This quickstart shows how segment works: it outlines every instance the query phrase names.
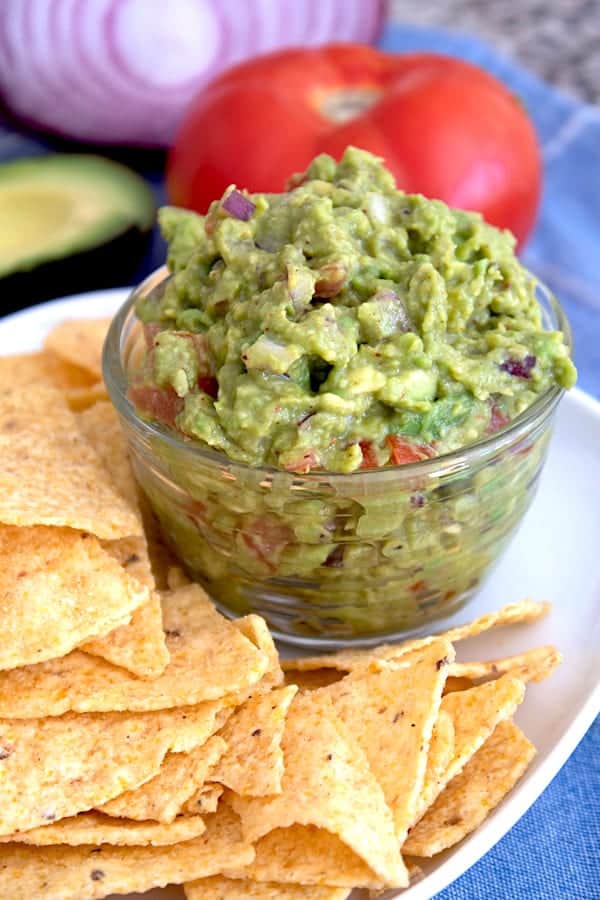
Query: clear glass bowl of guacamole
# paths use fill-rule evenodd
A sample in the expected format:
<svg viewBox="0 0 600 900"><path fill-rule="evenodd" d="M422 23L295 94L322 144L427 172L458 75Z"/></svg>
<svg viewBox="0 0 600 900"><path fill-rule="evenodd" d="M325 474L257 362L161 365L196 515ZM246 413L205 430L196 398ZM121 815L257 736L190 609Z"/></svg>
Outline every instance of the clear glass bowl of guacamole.
<svg viewBox="0 0 600 900"><path fill-rule="evenodd" d="M439 202L400 193L378 159L350 147L340 163L321 156L282 195L248 195L232 187L204 216L166 208L161 223L169 244L169 267L156 272L134 292L112 323L104 353L105 382L128 435L134 472L160 523L165 538L189 572L227 613L261 613L278 636L297 643L327 647L374 642L417 631L465 605L499 558L533 498L547 447L553 414L563 392L574 380L569 326L556 300L517 262L511 236L485 225L478 215L451 210Z"/></svg>

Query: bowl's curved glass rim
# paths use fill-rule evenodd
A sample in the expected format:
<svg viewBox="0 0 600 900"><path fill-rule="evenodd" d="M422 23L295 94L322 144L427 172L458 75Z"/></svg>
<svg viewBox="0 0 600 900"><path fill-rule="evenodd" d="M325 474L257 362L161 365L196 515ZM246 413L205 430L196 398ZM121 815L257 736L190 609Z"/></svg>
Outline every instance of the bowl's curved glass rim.
<svg viewBox="0 0 600 900"><path fill-rule="evenodd" d="M219 451L203 447L190 441L186 442L164 429L141 418L127 396L127 378L121 361L121 338L126 321L140 295L149 293L159 287L171 275L166 266L161 266L133 289L112 320L104 345L102 361L103 373L109 395L120 413L129 420L133 420L139 428L153 438L168 444L177 451L208 462L267 476L285 476L307 482L314 482L351 479L373 479L389 473L410 477L433 473L449 474L467 469L472 461L483 460L497 451L509 448L520 440L530 429L532 421L544 418L560 400L565 389L554 386L547 391L503 429L470 445L430 459L399 465L388 465L370 469L359 469L349 473L316 470L306 473L298 473L271 466L255 466L234 460ZM557 330L562 332L565 344L572 356L573 344L569 322L556 297L543 283L536 279L536 286L545 296L557 321Z"/></svg>

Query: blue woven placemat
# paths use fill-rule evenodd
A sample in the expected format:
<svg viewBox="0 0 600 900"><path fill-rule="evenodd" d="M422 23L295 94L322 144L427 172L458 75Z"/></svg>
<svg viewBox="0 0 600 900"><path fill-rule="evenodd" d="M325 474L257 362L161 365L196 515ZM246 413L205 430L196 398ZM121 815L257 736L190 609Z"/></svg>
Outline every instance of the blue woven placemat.
<svg viewBox="0 0 600 900"><path fill-rule="evenodd" d="M544 196L538 224L524 254L524 261L557 293L566 309L573 328L580 386L600 398L600 109L576 102L552 88L483 43L463 35L409 26L389 25L380 43L384 49L396 51L426 49L466 58L490 70L508 84L527 106L537 127L543 150L545 173ZM600 722L598 718L566 765L526 815L483 859L438 896L438 900L600 900ZM12 124L0 122L0 161L59 149L73 149L70 144L16 131ZM159 154L118 152L118 156L145 176L153 185L159 202L164 202L163 159ZM157 234L138 275L139 279L164 262L164 245Z"/></svg>

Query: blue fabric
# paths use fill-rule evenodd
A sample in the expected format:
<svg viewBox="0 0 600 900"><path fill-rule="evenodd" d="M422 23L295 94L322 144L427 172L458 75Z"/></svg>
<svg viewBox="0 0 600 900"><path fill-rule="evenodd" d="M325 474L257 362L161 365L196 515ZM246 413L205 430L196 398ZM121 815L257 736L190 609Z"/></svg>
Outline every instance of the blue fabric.
<svg viewBox="0 0 600 900"><path fill-rule="evenodd" d="M524 260L558 294L572 322L580 386L600 398L600 109L582 105L553 89L479 41L463 35L391 24L382 36L381 47L395 51L426 49L462 57L485 67L504 80L525 103L537 127L544 153L545 185L542 207L537 228L525 251ZM517 825L483 859L437 897L442 900L600 900L600 723L598 719L550 786ZM73 152L72 144L18 131L11 123L0 123L0 161L64 148ZM158 202L164 202L163 172L165 159L161 154L103 150L99 151L115 156L139 171L153 184ZM142 277L164 261L164 245L157 234L137 277Z"/></svg>

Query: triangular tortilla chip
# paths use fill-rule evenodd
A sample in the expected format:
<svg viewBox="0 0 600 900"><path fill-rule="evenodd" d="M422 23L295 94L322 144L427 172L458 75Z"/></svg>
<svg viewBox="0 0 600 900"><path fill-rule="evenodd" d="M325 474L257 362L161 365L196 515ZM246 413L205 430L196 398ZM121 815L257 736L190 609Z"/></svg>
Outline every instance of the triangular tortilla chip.
<svg viewBox="0 0 600 900"><path fill-rule="evenodd" d="M367 669L358 669L346 678L309 696L326 695L331 698L336 712L363 750L393 814L397 838L402 843L414 818L425 775L431 734L439 709L448 666L454 657L454 649L448 641L440 639L395 661L380 661Z"/></svg>
<svg viewBox="0 0 600 900"><path fill-rule="evenodd" d="M281 744L287 713L297 690L295 686L287 686L251 697L236 710L225 725L220 734L227 744L228 748L211 773L211 780L223 784L240 795L260 797L281 792L281 781L284 770L284 760Z"/></svg>
<svg viewBox="0 0 600 900"><path fill-rule="evenodd" d="M168 826L160 823L130 821L126 819L114 819L96 812L85 812L48 825L15 835L0 837L0 843L15 842L36 846L68 845L73 846L105 844L127 846L164 846L192 839L204 833L206 827L203 819L198 816L179 819Z"/></svg>
<svg viewBox="0 0 600 900"><path fill-rule="evenodd" d="M106 317L101 319L87 319L67 320L54 327L47 336L44 345L46 349L56 354L59 358L88 372L94 377L98 379L102 378L102 349L111 319Z"/></svg>
<svg viewBox="0 0 600 900"><path fill-rule="evenodd" d="M102 806L100 810L108 815L142 821L153 820L166 824L172 823L181 812L186 803L204 784L208 776L228 746L221 737L214 735L204 744L186 753L171 753L166 756L157 775L135 790L125 792Z"/></svg>
<svg viewBox="0 0 600 900"><path fill-rule="evenodd" d="M451 717L454 729L454 746L452 758L445 771L430 787L428 798L429 803L433 803L441 791L464 767L468 761L487 739L500 722L511 717L524 698L525 688L523 682L507 674L494 681L488 682L465 691L457 691L444 695L440 708Z"/></svg>
<svg viewBox="0 0 600 900"><path fill-rule="evenodd" d="M466 678L472 681L494 678L506 673L510 674L526 683L530 681L539 682L547 678L562 661L562 654L554 646L542 646L511 656L483 662L454 662L450 669L451 677Z"/></svg>
<svg viewBox="0 0 600 900"><path fill-rule="evenodd" d="M248 840L257 841L270 831L295 825L314 825L336 835L364 861L382 881L391 886L406 886L408 879L398 849L391 812L386 805L383 793L370 768L365 754L334 710L330 698L324 695L318 697L313 694L297 694L288 711L282 742L285 764L281 794L266 798L250 798L231 795L232 808L241 816L244 835Z"/></svg>
<svg viewBox="0 0 600 900"><path fill-rule="evenodd" d="M144 681L98 658L76 651L61 659L0 674L0 716L16 717L58 716L66 712L143 711L195 704L243 691L260 680L268 665L268 658L243 636L231 622L219 614L199 586L189 585L163 598L163 621L171 660L162 675L151 681Z"/></svg>
<svg viewBox="0 0 600 900"><path fill-rule="evenodd" d="M255 844L256 859L243 869L237 868L232 864L223 869L223 874L228 877L254 880L260 882L271 882L310 885L328 884L347 888L362 887L374 890L384 889L386 881L377 876L369 866L335 835L314 826L294 825L286 828L277 828L267 834ZM224 807L220 804L218 816Z"/></svg>
<svg viewBox="0 0 600 900"><path fill-rule="evenodd" d="M427 761L427 766L422 788L416 807L413 821L419 820L425 811L431 805L433 797L439 794L440 786L454 755L454 727L452 718L446 711L440 709L433 728Z"/></svg>
<svg viewBox="0 0 600 900"><path fill-rule="evenodd" d="M27 388L18 388L0 392L0 523L24 526L43 525L66 526L91 533L106 540L141 534L141 525L135 513L124 499L113 488L108 475L95 452L80 432L74 414L69 410L61 393L55 389L32 386Z"/></svg>
<svg viewBox="0 0 600 900"><path fill-rule="evenodd" d="M187 900L245 900L245 898L255 898L255 900L345 900L348 896L348 889L323 886L289 885L270 883L264 883L227 879L221 876L217 876L185 884L184 887Z"/></svg>
<svg viewBox="0 0 600 900"><path fill-rule="evenodd" d="M153 595L146 605L138 609L129 623L103 639L84 645L81 649L99 656L134 673L137 677L154 678L163 672L169 660L162 624L162 613L158 596ZM129 460L127 443L116 412L110 403L98 403L80 415L77 420L85 435L98 454L109 474L116 489L129 503L141 519L136 482ZM128 572L153 589L155 585L145 535L112 542L106 547L124 566Z"/></svg>
<svg viewBox="0 0 600 900"><path fill-rule="evenodd" d="M357 650L343 650L336 653L309 657L301 657L282 661L283 671L292 670L306 671L315 669L332 668L347 672L374 659L394 659L405 653L426 645L439 638L444 638L453 643L469 638L496 627L515 624L532 622L546 615L550 611L551 604L525 600L519 603L509 604L496 611L485 614L471 622L428 637L413 639L396 644L383 644L377 647Z"/></svg>
<svg viewBox="0 0 600 900"><path fill-rule="evenodd" d="M203 743L214 729L219 704L209 703L183 709L129 715L118 713L75 715L43 719L0 720L0 782L2 786L2 802L0 806L0 834L25 831L98 806L126 790L132 790L157 775L167 751L183 752Z"/></svg>
<svg viewBox="0 0 600 900"><path fill-rule="evenodd" d="M66 847L62 846L43 848L28 847L20 844L7 844L0 847L0 897L21 900L98 900L112 894L128 894L198 879L219 873L227 866L244 866L254 858L253 847L243 840L238 820L218 815L207 820L206 832L199 837L159 849L151 847Z"/></svg>
<svg viewBox="0 0 600 900"><path fill-rule="evenodd" d="M182 813L186 815L203 815L216 812L219 801L225 790L222 785L211 783L205 783L186 803L182 809Z"/></svg>
<svg viewBox="0 0 600 900"><path fill-rule="evenodd" d="M454 845L481 824L487 816L501 801L521 777L535 753L535 749L512 720L499 723L492 734L474 755L464 768L447 786L424 816L412 831L403 848L404 852L420 857L430 857Z"/></svg>
<svg viewBox="0 0 600 900"><path fill-rule="evenodd" d="M63 656L91 637L103 636L129 621L135 609L146 602L150 595L148 589L133 578L104 550L94 536L67 528L41 526L23 527L0 525L0 613L3 631L0 646L0 669L9 669Z"/></svg>

